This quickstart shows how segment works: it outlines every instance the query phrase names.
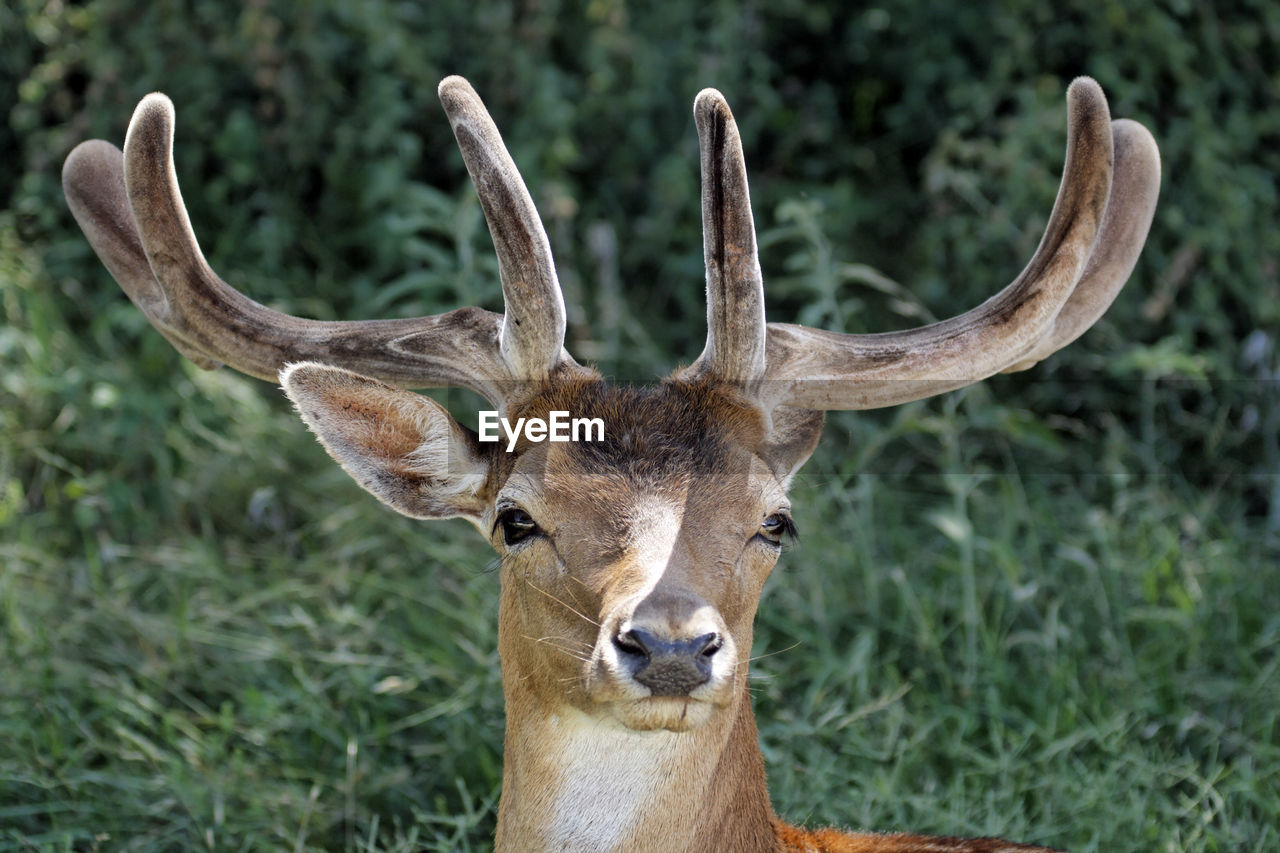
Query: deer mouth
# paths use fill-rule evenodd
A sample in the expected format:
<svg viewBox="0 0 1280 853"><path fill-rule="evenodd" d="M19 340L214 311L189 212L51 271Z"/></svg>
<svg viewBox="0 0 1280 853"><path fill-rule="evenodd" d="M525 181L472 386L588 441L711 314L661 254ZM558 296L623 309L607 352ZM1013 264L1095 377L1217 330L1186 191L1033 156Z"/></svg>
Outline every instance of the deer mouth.
<svg viewBox="0 0 1280 853"><path fill-rule="evenodd" d="M693 731L708 723L719 709L719 705L706 700L695 699L690 697L649 697L626 703L614 703L609 709L610 715L625 727L637 731L665 731L677 733Z"/></svg>

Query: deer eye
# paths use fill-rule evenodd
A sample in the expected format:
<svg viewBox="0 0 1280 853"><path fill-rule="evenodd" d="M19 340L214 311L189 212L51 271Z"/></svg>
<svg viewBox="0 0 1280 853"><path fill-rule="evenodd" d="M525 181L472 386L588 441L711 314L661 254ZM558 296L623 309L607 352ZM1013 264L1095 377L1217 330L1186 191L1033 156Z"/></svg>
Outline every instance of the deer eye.
<svg viewBox="0 0 1280 853"><path fill-rule="evenodd" d="M785 538L795 539L798 535L797 527L790 515L784 512L778 512L770 515L765 518L757 535L769 542L780 546Z"/></svg>
<svg viewBox="0 0 1280 853"><path fill-rule="evenodd" d="M504 544L509 547L513 546L534 536L541 532L540 528L528 513L518 507L513 506L500 510L494 527L501 526Z"/></svg>

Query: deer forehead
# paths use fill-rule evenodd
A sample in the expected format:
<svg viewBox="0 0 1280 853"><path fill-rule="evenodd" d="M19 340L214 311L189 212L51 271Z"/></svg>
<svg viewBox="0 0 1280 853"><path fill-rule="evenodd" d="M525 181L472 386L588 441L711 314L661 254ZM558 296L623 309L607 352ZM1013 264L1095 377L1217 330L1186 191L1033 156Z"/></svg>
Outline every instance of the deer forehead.
<svg viewBox="0 0 1280 853"><path fill-rule="evenodd" d="M711 485L730 484L738 490L753 484L766 469L753 461L765 435L759 412L735 399L733 393L680 382L668 382L655 387L612 386L602 381L556 384L514 408L510 417L547 418L551 411L567 412L570 418L600 419L604 434L562 443L518 442L513 453L496 452L495 465L509 495L529 498L542 494L587 495L591 503L604 503L620 512L626 510L622 496L628 492L686 495L693 501Z"/></svg>
<svg viewBox="0 0 1280 853"><path fill-rule="evenodd" d="M581 442L583 452L579 456L597 469L599 462L619 464L667 461L691 468L716 464L720 449L735 444L758 446L764 436L764 422L759 409L730 388L700 382L668 381L655 386L614 386L600 379L550 383L509 406L509 420L518 417L548 419L552 412L565 412L569 418L598 418L604 423L604 439ZM517 443L517 453L532 448L528 441Z"/></svg>

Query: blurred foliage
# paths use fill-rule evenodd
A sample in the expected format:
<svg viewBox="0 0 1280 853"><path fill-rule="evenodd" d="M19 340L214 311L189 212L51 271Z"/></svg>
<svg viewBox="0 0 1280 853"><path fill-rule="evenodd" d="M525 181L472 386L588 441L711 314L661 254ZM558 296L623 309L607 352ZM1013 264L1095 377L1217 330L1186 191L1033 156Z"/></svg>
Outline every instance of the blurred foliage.
<svg viewBox="0 0 1280 853"><path fill-rule="evenodd" d="M206 257L234 286L275 307L324 319L431 314L470 303L499 308L491 243L434 89L447 73L476 85L507 140L544 216L570 309L568 349L613 376L648 380L700 351L705 332L697 157L690 105L699 88L719 87L730 100L744 137L771 319L876 332L925 322L976 304L1031 257L1054 199L1065 143L1064 91L1077 75L1098 78L1114 113L1146 124L1163 152L1164 187L1149 241L1127 288L1096 329L1037 369L930 402L855 416L838 415L799 488L828 530L805 541L816 558L776 596L761 633L785 640L818 627L807 648L830 646L831 679L870 655L920 697L939 693L963 708L981 676L963 668L955 683L939 675L947 631L965 639L962 664L1012 648L1068 698L1049 713L1065 741L1090 730L1098 748L1080 761L1135 776L1151 768L1116 756L1134 744L1177 778L1151 796L1169 805L1175 843L1135 794L1129 826L1171 849L1262 849L1275 842L1275 802L1258 791L1237 741L1212 742L1221 721L1244 720L1253 741L1275 751L1275 557L1280 539L1280 4L1071 1L933 5L809 1L665 3L650 9L616 0L15 0L0 5L0 667L32 661L22 678L0 669L0 734L40 761L18 780L27 803L0 797L0 831L9 821L36 833L44 817L85 803L130 803L155 849L187 846L221 827L216 816L240 812L243 844L358 848L354 826L387 849L464 849L487 835L501 756L485 552L429 527L400 527L331 469L272 389L226 372L202 373L181 360L126 300L83 240L62 199L59 168L76 142L96 136L121 144L134 105L154 89L177 105L177 170ZM814 808L816 818L917 823L931 801L961 803L953 790L902 800L890 783L936 782L937 768L915 766ZM759 691L771 717L796 740L844 728L806 720L831 699L810 667ZM1082 719L1138 684L1153 659L1168 672L1151 695L1191 674L1192 698L1134 700L1159 710L1119 723ZM782 801L800 803L834 750L813 737L813 749L778 773ZM361 779L359 821L347 748L351 730L383 750ZM1062 629L1027 622L1025 600L1046 590L1064 597ZM867 589L837 593L821 563L872 570ZM1191 830L1187 815L1224 779L1240 787ZM1084 816L1107 815L1107 792L1137 787L1136 779L1098 781ZM936 566L937 601L917 598L908 578ZM909 751L925 754L938 737L904 723ZM1029 737L1046 768L1073 749ZM1222 647L1182 649L1230 622ZM977 600L1009 608L979 626ZM873 707L894 689L858 682ZM966 830L953 814L931 814L941 829ZM272 744L279 768L246 757ZM1008 691L1037 676L1010 669ZM8 688L43 685L38 702ZM418 671L428 690L393 680Z"/></svg>
<svg viewBox="0 0 1280 853"><path fill-rule="evenodd" d="M3 10L0 92L14 93L0 139L10 169L0 176L0 191L24 242L38 251L58 288L58 307L76 336L119 302L61 203L57 169L70 146L92 135L120 142L132 107L148 90L165 90L178 107L177 164L191 214L211 262L255 298L313 316L350 318L430 313L468 303L497 307L496 277L484 229L433 89L446 73L465 74L484 96L538 200L560 265L570 309L570 350L617 376L648 378L697 353L703 333L696 146L687 105L699 87L715 84L728 95L741 125L762 235L771 317L857 331L885 330L964 310L1010 279L1034 249L1054 196L1062 158L1065 86L1078 73L1098 78L1116 114L1147 123L1161 146L1166 180L1151 237L1129 287L1095 330L1061 357L1010 384L1033 384L1032 405L1054 408L1065 395L1085 408L1136 419L1139 399L1123 384L1084 383L1110 364L1111 374L1192 378L1258 380L1266 373L1244 363L1243 340L1280 328L1280 229L1275 228L1280 160L1280 9L1273 4L1098 3L967 5L921 13L914 4L731 3L673 4L645 13L616 0L447 3L354 2L209 4L19 1ZM1203 385L1204 406L1237 407L1259 392ZM1260 435L1237 421L1231 451L1256 458Z"/></svg>
<svg viewBox="0 0 1280 853"><path fill-rule="evenodd" d="M1131 3L963 7L917 15L910 3L827 7L813 2L670 4L659 14L637 14L620 2L343 3L135 4L106 0L78 6L24 0L6 11L3 91L18 94L6 111L5 161L22 166L0 178L0 197L21 214L23 235L40 244L62 236L69 221L56 193L57 166L73 143L92 134L119 141L132 106L147 90L164 89L179 107L178 162L192 212L213 261L269 299L312 300L348 314L467 297L444 288L376 295L419 270L457 262L432 250L441 237L439 187L466 205L461 166L432 91L445 73L466 74L486 99L540 202L563 266L588 281L598 273L586 229L603 222L620 234L618 259L630 302L698 307L696 156L687 103L703 84L723 88L739 116L763 225L770 227L778 204L801 194L821 204L822 228L843 259L864 262L903 282L937 314L952 313L1007 278L1033 249L1055 190L1063 145L1065 84L1076 74L1093 74L1108 92L1114 113L1148 123L1161 145L1167 177L1153 237L1131 290L1109 317L1110 335L1139 345L1173 335L1208 358L1212 374L1230 375L1239 368L1237 341L1280 320L1275 213L1280 169L1279 9L1264 3L1223 6ZM881 329L886 319L873 306L849 325ZM679 312L681 334L695 335L699 310ZM58 271L97 276L87 256ZM588 335L594 306L589 287L582 295ZM649 368L610 352L624 370ZM782 256L766 255L766 271L777 272Z"/></svg>

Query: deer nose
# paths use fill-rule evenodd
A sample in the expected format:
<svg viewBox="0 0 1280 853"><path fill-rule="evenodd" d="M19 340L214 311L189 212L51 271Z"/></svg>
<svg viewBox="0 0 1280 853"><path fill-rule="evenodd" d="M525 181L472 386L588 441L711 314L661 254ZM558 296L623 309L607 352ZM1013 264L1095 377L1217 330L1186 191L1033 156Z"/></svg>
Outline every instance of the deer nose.
<svg viewBox="0 0 1280 853"><path fill-rule="evenodd" d="M654 696L686 696L694 689L710 680L713 657L725 645L719 633L711 632L688 638L668 638L641 627L632 627L618 633L612 640L619 659L635 681L649 689Z"/></svg>

